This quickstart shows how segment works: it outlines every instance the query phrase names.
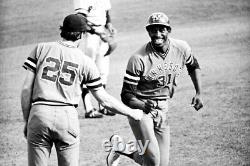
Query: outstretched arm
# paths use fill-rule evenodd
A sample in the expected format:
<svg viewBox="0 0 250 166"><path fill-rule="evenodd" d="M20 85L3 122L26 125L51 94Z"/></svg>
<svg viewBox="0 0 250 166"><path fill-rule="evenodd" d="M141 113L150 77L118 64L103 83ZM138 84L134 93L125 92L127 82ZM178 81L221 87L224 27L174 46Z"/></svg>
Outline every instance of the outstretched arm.
<svg viewBox="0 0 250 166"><path fill-rule="evenodd" d="M195 69L190 72L189 73L190 76L193 83L194 87L196 91L196 93L192 100L191 104L197 111L203 107L203 102L201 98L201 83L200 74L200 70L201 69L197 68Z"/></svg>
<svg viewBox="0 0 250 166"><path fill-rule="evenodd" d="M99 88L101 89L91 91L93 95L102 106L110 110L115 113L121 114L127 116L136 120L141 120L143 115L143 111L138 109L132 109L126 106L115 98L107 93L103 88Z"/></svg>

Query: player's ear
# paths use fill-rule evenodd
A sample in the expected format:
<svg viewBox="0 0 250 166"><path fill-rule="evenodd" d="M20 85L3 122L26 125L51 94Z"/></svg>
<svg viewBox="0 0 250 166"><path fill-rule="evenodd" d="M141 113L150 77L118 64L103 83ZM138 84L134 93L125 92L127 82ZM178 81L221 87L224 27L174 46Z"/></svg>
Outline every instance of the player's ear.
<svg viewBox="0 0 250 166"><path fill-rule="evenodd" d="M171 27L167 27L167 30L170 34L172 29L171 28Z"/></svg>

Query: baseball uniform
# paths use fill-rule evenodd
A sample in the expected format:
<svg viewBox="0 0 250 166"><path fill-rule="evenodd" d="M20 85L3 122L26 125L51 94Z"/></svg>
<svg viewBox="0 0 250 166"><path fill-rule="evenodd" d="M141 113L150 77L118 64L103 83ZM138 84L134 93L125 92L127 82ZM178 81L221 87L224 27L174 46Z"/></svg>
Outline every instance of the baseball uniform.
<svg viewBox="0 0 250 166"><path fill-rule="evenodd" d="M79 163L79 143L80 133L78 115L76 108L81 96L81 87L84 83L89 89L96 90L102 87L101 79L97 68L90 58L84 55L82 51L78 49L74 43L70 41L57 41L59 42L40 43L35 47L24 63L23 67L28 70L35 73L35 76L32 95L32 105L29 117L27 131L29 166L39 166L46 165L54 142L57 151L58 161L58 165L63 166L67 166L72 165L77 166Z"/></svg>
<svg viewBox="0 0 250 166"><path fill-rule="evenodd" d="M192 101L194 103L196 111L202 108L202 101L200 98L200 85L198 71L199 65L196 59L193 55L190 47L187 42L168 37L171 32L171 28L169 19L162 11L150 14L146 27L145 27L151 40L143 46L131 56L128 62L126 72L124 78L121 96L122 102L132 108L138 108L144 111L145 115L141 121L137 122L129 118L129 123L134 135L136 139L142 141L142 144L147 146L146 152L142 154L139 153L140 149L135 150L134 152L124 151L123 152L111 150L107 158L107 162L109 166L117 166L119 162L119 155L124 155L129 157L139 164L145 166L150 166L154 165L161 166L168 166L169 162L170 136L170 130L168 116L168 99L172 97L174 93L174 89L177 84L177 79L186 65L196 91L196 94Z"/></svg>
<svg viewBox="0 0 250 166"><path fill-rule="evenodd" d="M134 96L141 101L146 102L149 100L153 101L155 105L155 111L151 111L149 115L139 122L129 119L130 126L136 138L145 143L145 141L150 140L150 144L148 146L148 150L147 155L154 155L159 153L161 163L167 164L169 161L170 133L170 129L168 123L168 99L173 96L174 88L176 85L176 79L182 71L185 65L190 66L194 66L195 59L191 52L191 48L185 41L169 38L169 47L165 54L160 54L153 49L151 42L146 44L134 54L133 54L129 60L124 78L123 86L121 96L124 103L132 108L134 107L129 103L131 96ZM142 161L150 165L150 161L145 158L142 160L140 155L138 155L134 160L142 165Z"/></svg>
<svg viewBox="0 0 250 166"><path fill-rule="evenodd" d="M100 72L102 80L102 82L105 86L107 83L107 79L109 72L109 56L104 57L105 53L107 52L109 48L108 43L103 41L100 37L99 35L95 34L87 33L84 39L84 41L80 42L79 43L79 47L82 51L86 53L87 56L94 60ZM75 0L73 1L75 12L77 13L81 13L85 14L88 21L89 21L90 25L93 24L92 28L94 28L96 32L101 33L105 32L105 27L107 20L106 15L106 11L110 10L111 8L111 4L109 0Z"/></svg>

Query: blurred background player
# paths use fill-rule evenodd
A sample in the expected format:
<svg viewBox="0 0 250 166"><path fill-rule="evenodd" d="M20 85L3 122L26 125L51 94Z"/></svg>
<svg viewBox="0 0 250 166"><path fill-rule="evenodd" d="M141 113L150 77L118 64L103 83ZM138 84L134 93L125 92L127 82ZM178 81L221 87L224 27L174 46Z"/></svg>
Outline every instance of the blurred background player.
<svg viewBox="0 0 250 166"><path fill-rule="evenodd" d="M119 152L118 148L111 150L107 158L107 162L108 166L116 166L119 162L119 155L122 154L129 157L141 165L146 166L168 166L169 160L170 138L170 128L168 124L168 101L173 95L176 84L176 78L180 75L185 65L187 69L195 89L196 93L192 100L191 104L197 111L203 107L201 95L200 68L197 59L194 57L190 47L185 41L175 39L168 37L171 30L169 19L164 13L158 12L159 13L154 13L149 17L146 29L151 40L142 47L134 54L130 58L128 62L121 95L122 101L131 108L142 109L147 114L139 123L129 118L129 123L136 139L137 140L141 140L145 146L145 142L149 140L149 143L145 154L139 155L138 151L132 152ZM114 139L119 140L123 140L117 135L111 137L111 142L114 142Z"/></svg>
<svg viewBox="0 0 250 166"><path fill-rule="evenodd" d="M87 18L88 24L92 29L87 33L85 38L79 44L79 48L87 55L94 60L100 72L103 86L106 87L109 70L110 57L109 56L112 51L116 48L116 43L114 40L114 35L116 31L112 25L110 15L111 5L110 0L73 0L74 8L76 13L80 14L86 18ZM95 109L91 101L91 97L87 88L83 88L83 92L82 95L84 107L86 112L85 114L85 118L102 118L103 116L102 114L113 116L116 114L106 109L99 105L99 110Z"/></svg>
<svg viewBox="0 0 250 166"><path fill-rule="evenodd" d="M57 154L59 166L79 166L79 151L80 133L78 115L76 108L80 100L82 91L81 87L84 83L89 89L100 104L104 107L117 113L139 120L143 117L143 112L140 110L133 110L123 104L108 94L104 89L102 85L100 75L95 63L80 50L74 42L82 38L84 33L90 29L85 18L76 14L72 14L65 17L61 31L62 41L42 43L37 44L26 60L23 66L27 71L21 94L21 103L24 121L25 121L24 134L27 138L28 146L28 166L44 166L48 164L48 159L50 155L52 147L54 143Z"/></svg>

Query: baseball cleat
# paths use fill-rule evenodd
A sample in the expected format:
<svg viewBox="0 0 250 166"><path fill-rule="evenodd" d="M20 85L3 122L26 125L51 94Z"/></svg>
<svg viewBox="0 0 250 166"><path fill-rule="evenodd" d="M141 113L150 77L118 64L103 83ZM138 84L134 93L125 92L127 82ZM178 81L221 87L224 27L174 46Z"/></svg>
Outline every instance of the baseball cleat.
<svg viewBox="0 0 250 166"><path fill-rule="evenodd" d="M116 153L119 151L119 144L122 143L123 143L123 142L122 138L118 135L113 135L110 137L110 141L112 145L112 148L109 153L106 159L107 165L108 166L118 166L120 159L120 154Z"/></svg>
<svg viewBox="0 0 250 166"><path fill-rule="evenodd" d="M99 112L103 114L108 116L112 116L117 115L111 111L108 110L104 108L102 109L100 109Z"/></svg>

